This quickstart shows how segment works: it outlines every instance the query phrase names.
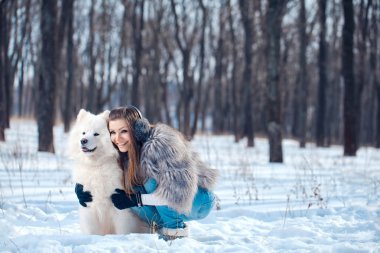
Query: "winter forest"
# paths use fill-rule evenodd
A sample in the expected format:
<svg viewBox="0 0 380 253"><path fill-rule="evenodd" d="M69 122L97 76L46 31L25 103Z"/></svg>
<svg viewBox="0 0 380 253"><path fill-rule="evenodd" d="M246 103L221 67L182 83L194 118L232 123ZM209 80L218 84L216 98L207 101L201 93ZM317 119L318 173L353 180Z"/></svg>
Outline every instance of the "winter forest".
<svg viewBox="0 0 380 253"><path fill-rule="evenodd" d="M379 37L380 0L320 0L316 1L296 0L222 0L218 1L196 0L77 0L0 0L0 142L5 140L5 130L9 128L11 117L31 118L36 120L38 127L38 151L54 152L53 125L64 123L64 132L68 131L81 107L95 113L117 106L131 104L137 106L151 123L164 122L180 130L187 138L192 139L196 133L233 134L236 142L246 137L249 148L255 146L255 136L266 136L269 141L270 162L283 162L282 141L286 137L297 140L301 148L309 141L320 147L327 147L333 144L343 145L345 156L355 156L359 146L380 147L380 56Z"/></svg>

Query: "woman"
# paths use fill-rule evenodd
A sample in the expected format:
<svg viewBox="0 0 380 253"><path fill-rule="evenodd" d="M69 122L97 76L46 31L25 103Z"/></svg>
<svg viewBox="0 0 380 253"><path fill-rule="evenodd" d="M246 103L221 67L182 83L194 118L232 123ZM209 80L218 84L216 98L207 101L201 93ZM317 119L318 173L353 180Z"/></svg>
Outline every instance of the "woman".
<svg viewBox="0 0 380 253"><path fill-rule="evenodd" d="M125 181L125 191L117 188L111 198L116 208L121 209L130 208L145 221L158 227L158 231L165 240L188 236L188 227L185 222L191 220L201 219L207 216L214 205L215 199L214 195L211 191L215 183L217 175L216 171L208 167L191 148L189 142L176 130L164 124L158 124L152 127L146 119L142 118L141 114L137 108L132 106L128 106L111 110L108 124L111 140L120 153L120 164L124 171Z"/></svg>

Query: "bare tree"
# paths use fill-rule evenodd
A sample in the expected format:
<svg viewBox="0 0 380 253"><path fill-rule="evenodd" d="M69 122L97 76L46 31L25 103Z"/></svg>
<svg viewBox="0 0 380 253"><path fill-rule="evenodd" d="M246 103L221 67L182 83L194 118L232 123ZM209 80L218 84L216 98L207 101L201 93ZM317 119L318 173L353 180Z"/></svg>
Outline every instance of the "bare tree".
<svg viewBox="0 0 380 253"><path fill-rule="evenodd" d="M345 87L344 92L344 156L356 156L357 147L356 143L357 137L357 128L356 126L358 123L355 105L356 97L355 98L356 89L354 77L354 72L353 68L354 58L353 50L354 46L354 41L353 37L355 28L353 4L352 0L342 0L343 9L344 15L344 21L342 39L342 73Z"/></svg>
<svg viewBox="0 0 380 253"><path fill-rule="evenodd" d="M380 74L378 68L378 59L377 61L378 53L378 43L379 39L378 26L380 19L380 4L378 1L374 3L372 12L371 21L370 45L371 45L370 55L370 59L371 75L373 76L372 81L373 79L373 85L376 91L377 111L376 115L376 119L375 144L376 148L380 148L380 87L379 76Z"/></svg>
<svg viewBox="0 0 380 253"><path fill-rule="evenodd" d="M194 94L193 79L190 69L191 58L192 54L191 54L194 46L197 33L197 29L196 25L193 26L191 32L188 32L189 24L185 23L185 20L188 19L188 13L186 13L186 3L182 2L182 9L181 13L182 17L181 27L180 24L179 17L176 8L176 4L174 0L171 0L171 9L174 17L175 33L175 40L180 51L182 56L182 87L180 91L180 101L183 105L178 107L179 111L183 107L183 116L179 118L180 126L180 130L187 138L191 139L191 130L190 126L191 116L190 118L191 103L193 99Z"/></svg>
<svg viewBox="0 0 380 253"><path fill-rule="evenodd" d="M270 162L283 162L282 145L282 139L280 97L279 84L280 74L279 70L280 62L280 49L281 31L283 14L287 3L287 1L275 0L269 0L269 3L267 13L267 41L268 45L267 52L267 98L268 120L267 127L269 142L269 158Z"/></svg>
<svg viewBox="0 0 380 253"><path fill-rule="evenodd" d="M366 0L368 1L361 0L360 3L358 22L358 37L357 42L358 52L358 59L357 86L357 93L356 106L358 122L357 126L357 136L356 145L358 149L361 142L363 142L361 137L365 135L362 132L362 125L364 126L371 122L368 118L364 123L361 119L365 114L373 109L371 108L366 109L364 113L362 110L365 109L361 103L367 101L362 101L364 96L368 94L363 94L364 89L370 86L368 77L370 76L368 70L367 54L368 26L369 20L368 15L372 4L372 0Z"/></svg>
<svg viewBox="0 0 380 253"><path fill-rule="evenodd" d="M97 74L95 73L96 61L97 61L95 53L95 28L94 24L95 20L95 10L96 0L92 0L89 15L89 28L88 26L89 34L89 39L87 47L87 56L89 60L89 65L90 71L88 81L89 84L87 94L88 94L87 99L87 104L86 108L94 113L96 109L97 87L95 76Z"/></svg>
<svg viewBox="0 0 380 253"><path fill-rule="evenodd" d="M23 22L19 21L18 12L19 5L17 1L1 0L0 3L0 69L0 92L1 90L0 99L0 141L4 141L5 137L4 130L9 127L9 123L11 114L13 101L13 90L15 77L19 63L22 58L22 54L28 29L30 26L30 0L27 1L22 5L25 9L25 15Z"/></svg>
<svg viewBox="0 0 380 253"><path fill-rule="evenodd" d="M40 138L52 140L52 134L47 130L54 122L54 112L61 112L67 132L73 115L81 106L95 112L111 106L137 104L152 122L163 121L178 127L190 140L200 127L207 132L211 118L214 133L234 133L236 142L245 137L253 147L255 134L268 134L270 161L282 161L281 139L289 133L298 138L301 148L309 139L321 146L346 143L345 154L354 155L360 144L380 146L380 101L378 32L379 16L379 0L335 1L320 0L313 2L303 0L295 1L225 0L220 2L180 0L160 1L132 0L96 0L86 1L64 0L55 1L17 0L0 0L0 140L4 140L4 129L8 127L11 112L22 116L35 113L38 121ZM41 37L37 35L40 28L32 25L41 15ZM54 13L55 21L46 20L46 9ZM53 100L60 107L55 110L49 103ZM343 9L347 20L342 31ZM285 14L287 23L281 24ZM358 56L355 62L353 51ZM313 27L321 29L316 33Z"/></svg>
<svg viewBox="0 0 380 253"><path fill-rule="evenodd" d="M326 124L326 86L328 85L327 72L327 58L326 27L326 8L327 0L319 0L319 18L320 22L319 45L318 66L319 74L318 93L317 106L316 131L316 140L317 146L326 146L326 132L325 128Z"/></svg>
<svg viewBox="0 0 380 253"><path fill-rule="evenodd" d="M57 5L55 1L43 0L41 4L41 21L40 25L42 42L39 79L38 88L37 113L38 133L38 151L54 152L54 141L53 130L55 110L55 101L56 79L57 64L56 31Z"/></svg>
<svg viewBox="0 0 380 253"><path fill-rule="evenodd" d="M215 58L216 62L215 65L214 88L214 97L213 116L212 114L213 122L213 129L214 133L219 134L223 132L225 127L224 124L226 116L224 110L224 106L226 102L223 96L223 78L225 71L226 60L225 59L225 40L224 36L225 32L225 13L226 9L223 4L219 10L219 29L217 43L215 51Z"/></svg>
<svg viewBox="0 0 380 253"><path fill-rule="evenodd" d="M109 39L112 26L111 25L111 21L113 13L113 3L106 0L101 1L102 6L98 26L97 35L99 35L99 42L96 47L97 51L96 56L99 70L95 72L99 78L99 81L97 87L95 107L95 112L99 112L103 110L103 108L109 101L111 96L111 92L115 89L116 84L111 76L111 72L115 61L113 54L113 49L116 48L113 44Z"/></svg>
<svg viewBox="0 0 380 253"><path fill-rule="evenodd" d="M63 119L64 123L64 132L68 132L70 128L70 124L72 117L72 96L73 92L72 91L74 86L73 81L74 83L74 63L73 59L74 55L74 44L73 37L74 33L73 29L74 9L73 10L74 0L66 0L67 4L67 8L64 13L62 9L62 15L67 15L67 61L67 77L65 97L65 103Z"/></svg>
<svg viewBox="0 0 380 253"><path fill-rule="evenodd" d="M332 21L331 34L330 40L328 42L328 53L329 57L327 62L329 71L328 80L329 78L329 87L327 87L327 97L326 114L326 125L327 145L331 145L333 143L342 143L343 136L342 132L343 126L343 89L341 81L341 58L339 57L341 54L341 40L338 32L341 19L341 4L334 1L332 1L330 7L332 5L330 13Z"/></svg>
<svg viewBox="0 0 380 253"><path fill-rule="evenodd" d="M19 78L18 86L18 90L17 95L18 93L17 102L18 100L17 106L18 116L22 116L23 112L23 108L24 88L25 79L24 76L26 59L22 54L22 58L20 58L21 62ZM30 38L31 28L30 15L31 4L31 0L29 0L25 2L25 13L24 22L22 30L22 33L25 39L25 42L23 46L24 48L26 44L30 45L30 41L28 41L28 38Z"/></svg>
<svg viewBox="0 0 380 253"><path fill-rule="evenodd" d="M163 49L162 56L164 59L163 67L162 72L160 75L160 83L162 92L162 96L163 110L164 110L163 115L164 122L165 122L170 125L172 125L172 116L170 115L169 100L169 70L170 66L174 65L175 68L177 68L174 59L173 53L170 45L169 45L171 41L167 33L165 33L163 28L160 38L161 38Z"/></svg>
<svg viewBox="0 0 380 253"><path fill-rule="evenodd" d="M162 26L165 8L161 1L151 2L150 8L148 7L148 13L153 19L147 23L145 31L151 35L144 41L148 41L144 47L147 53L146 62L144 66L147 70L146 82L144 82L144 89L150 92L144 92L142 97L145 103L145 116L152 122L162 121L161 112L167 102L163 98L168 99L163 96L165 86L161 80L161 66L165 60L162 53L162 40L161 36L163 31Z"/></svg>
<svg viewBox="0 0 380 253"><path fill-rule="evenodd" d="M119 79L118 82L119 87L117 92L119 92L117 102L121 105L125 104L127 100L128 86L128 77L127 79L128 71L128 66L123 65L123 62L126 57L128 49L128 39L127 41L128 33L128 19L129 21L128 11L130 8L130 2L127 0L122 0L121 2L123 6L123 14L121 22L120 31L120 43L117 60L117 71Z"/></svg>
<svg viewBox="0 0 380 253"><path fill-rule="evenodd" d="M196 132L198 124L198 120L201 107L203 100L204 102L204 97L202 94L202 88L204 85L205 60L206 34L206 30L208 15L208 11L203 1L204 0L198 0L198 3L200 7L202 14L202 21L201 36L199 44L200 44L199 61L200 61L199 68L199 77L197 83L195 102L194 115L194 119L191 131L191 138L193 138Z"/></svg>
<svg viewBox="0 0 380 253"><path fill-rule="evenodd" d="M57 32L56 46L57 54L56 53L57 71L56 80L57 84L64 84L66 81L66 75L61 75L58 73L66 73L65 58L63 57L65 50L64 45L65 47L65 39L67 34L67 30L68 14L65 12L69 9L68 6L70 3L70 1L61 0L61 6L57 7ZM60 110L61 115L64 121L65 114L65 110L67 107L65 103L66 96L57 96L56 103L56 107L58 106ZM66 93L65 89L65 85L58 85L56 88L56 94L64 94Z"/></svg>
<svg viewBox="0 0 380 253"><path fill-rule="evenodd" d="M236 46L237 41L235 29L233 20L233 16L231 2L230 0L227 1L228 15L228 22L231 39L232 51L232 72L231 76L232 96L232 117L233 131L235 138L235 142L238 142L241 137L240 136L240 132L238 128L238 110L239 106L238 99L238 92L239 88L237 79L238 59L238 53L237 44Z"/></svg>
<svg viewBox="0 0 380 253"><path fill-rule="evenodd" d="M133 34L134 48L134 57L133 72L132 89L131 93L132 99L132 104L136 106L140 106L139 86L141 71L141 61L143 49L143 41L144 19L144 6L145 0L136 0L133 8L132 25Z"/></svg>
<svg viewBox="0 0 380 253"><path fill-rule="evenodd" d="M254 135L253 120L252 91L253 87L252 72L253 53L254 29L254 16L253 1L239 0L239 4L245 35L244 53L245 57L245 64L243 78L243 82L244 96L243 100L244 122L244 135L247 136L248 141L247 143L248 147L254 147Z"/></svg>
<svg viewBox="0 0 380 253"><path fill-rule="evenodd" d="M0 141L5 141L5 130L7 127L7 100L9 99L7 95L7 85L9 85L8 76L6 72L6 67L8 62L7 57L9 41L9 33L7 30L8 26L7 22L8 22L7 18L6 11L7 0L2 0L0 3Z"/></svg>
<svg viewBox="0 0 380 253"><path fill-rule="evenodd" d="M307 49L306 18L306 13L305 0L300 0L299 27L300 50L299 51L299 80L297 96L298 94L297 101L298 99L297 108L299 114L297 117L298 122L299 132L300 147L304 148L306 143L306 133L307 111L308 80L307 67Z"/></svg>

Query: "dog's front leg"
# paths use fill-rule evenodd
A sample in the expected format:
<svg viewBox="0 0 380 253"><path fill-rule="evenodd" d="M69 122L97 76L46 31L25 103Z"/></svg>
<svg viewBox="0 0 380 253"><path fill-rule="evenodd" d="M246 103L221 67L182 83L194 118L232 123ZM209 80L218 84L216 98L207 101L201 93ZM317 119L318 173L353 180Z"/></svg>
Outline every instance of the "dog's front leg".
<svg viewBox="0 0 380 253"><path fill-rule="evenodd" d="M80 207L79 211L81 231L85 234L93 234L102 235L105 233L102 230L96 210L90 207Z"/></svg>

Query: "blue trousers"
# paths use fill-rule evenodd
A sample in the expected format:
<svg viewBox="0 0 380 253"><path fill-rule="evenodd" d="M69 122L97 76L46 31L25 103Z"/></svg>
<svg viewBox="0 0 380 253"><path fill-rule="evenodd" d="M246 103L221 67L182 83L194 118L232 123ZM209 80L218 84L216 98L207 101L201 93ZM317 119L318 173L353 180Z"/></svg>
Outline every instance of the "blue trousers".
<svg viewBox="0 0 380 253"><path fill-rule="evenodd" d="M193 201L191 212L187 215L179 213L175 210L167 206L153 206L131 207L132 211L137 214L140 218L150 224L156 223L159 228L165 227L166 228L184 228L185 226L184 221L196 220L201 219L207 216L210 212L215 202L215 197L213 193L203 188L200 187L199 186ZM143 194L152 193L156 190L157 186L157 182L152 178L146 181L143 186L135 187L135 190Z"/></svg>

